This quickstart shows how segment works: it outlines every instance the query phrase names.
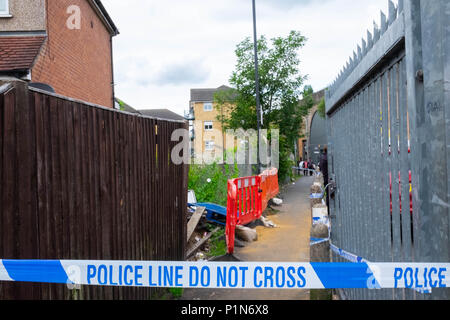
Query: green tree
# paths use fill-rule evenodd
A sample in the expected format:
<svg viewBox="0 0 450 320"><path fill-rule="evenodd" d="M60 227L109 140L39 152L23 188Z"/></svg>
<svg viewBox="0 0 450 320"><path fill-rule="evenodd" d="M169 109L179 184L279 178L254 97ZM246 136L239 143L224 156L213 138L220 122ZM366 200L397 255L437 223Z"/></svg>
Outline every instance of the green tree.
<svg viewBox="0 0 450 320"><path fill-rule="evenodd" d="M323 118L327 117L326 116L325 107L325 98L322 98L317 108L318 114Z"/></svg>
<svg viewBox="0 0 450 320"><path fill-rule="evenodd" d="M299 67L300 62L298 52L305 44L306 38L296 31L291 31L287 37L275 37L269 42L264 35L257 42L259 63L260 101L263 117L263 129L280 129L280 135L279 146L280 150L279 169L279 178L281 182L291 174L293 162L289 157L294 153L296 140L300 137L300 130L303 119L313 104L311 96L311 103L304 103L300 105L299 99L302 94L304 99L313 92L311 87L306 87L302 90L305 77L300 74ZM237 63L229 81L235 90L233 97L233 107L229 113L223 113L220 120L225 128L235 129L242 128L246 130L257 128L255 78L253 42L248 37L237 45L235 52L237 59Z"/></svg>

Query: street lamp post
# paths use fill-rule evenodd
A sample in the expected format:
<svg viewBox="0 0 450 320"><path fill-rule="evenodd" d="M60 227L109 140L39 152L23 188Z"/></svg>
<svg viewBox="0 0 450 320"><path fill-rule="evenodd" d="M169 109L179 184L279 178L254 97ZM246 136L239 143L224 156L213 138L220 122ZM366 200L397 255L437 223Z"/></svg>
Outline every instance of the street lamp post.
<svg viewBox="0 0 450 320"><path fill-rule="evenodd" d="M258 173L262 172L260 157L260 140L261 134L262 116L260 102L259 74L258 57L257 41L256 20L256 15L255 0L252 0L253 16L253 24L254 46L254 50L255 72L256 100L257 122L257 135L258 133L257 142L257 157Z"/></svg>

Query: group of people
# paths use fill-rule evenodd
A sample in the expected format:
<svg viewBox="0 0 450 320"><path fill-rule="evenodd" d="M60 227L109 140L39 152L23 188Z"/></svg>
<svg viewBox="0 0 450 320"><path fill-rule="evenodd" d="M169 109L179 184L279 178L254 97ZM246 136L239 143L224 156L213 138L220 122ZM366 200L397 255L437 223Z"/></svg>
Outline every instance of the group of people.
<svg viewBox="0 0 450 320"><path fill-rule="evenodd" d="M328 182L328 168L327 151L327 147L325 147L322 151L321 157L320 158L320 162L316 165L311 161L305 161L301 158L298 164L298 169L299 173L301 172L305 175L307 175L312 176L314 172L310 170L317 170L318 168L324 177L324 180L325 186Z"/></svg>
<svg viewBox="0 0 450 320"><path fill-rule="evenodd" d="M303 175L307 175L311 176L313 175L313 171L309 171L305 169L314 170L316 170L316 165L314 165L312 161L303 161L302 158L299 162L298 167L300 169L297 169L303 173Z"/></svg>
<svg viewBox="0 0 450 320"><path fill-rule="evenodd" d="M324 182L324 186L327 186L329 182L328 173L328 164L327 151L327 147L325 147L322 151L322 152L318 166L314 165L312 161L303 161L301 158L298 165L299 171L303 171L303 174L306 175L312 176L314 172L310 170L316 170L317 166L318 167L323 176ZM326 202L328 208L329 206L329 199L328 192L327 193ZM311 169L309 170L305 170L307 169Z"/></svg>

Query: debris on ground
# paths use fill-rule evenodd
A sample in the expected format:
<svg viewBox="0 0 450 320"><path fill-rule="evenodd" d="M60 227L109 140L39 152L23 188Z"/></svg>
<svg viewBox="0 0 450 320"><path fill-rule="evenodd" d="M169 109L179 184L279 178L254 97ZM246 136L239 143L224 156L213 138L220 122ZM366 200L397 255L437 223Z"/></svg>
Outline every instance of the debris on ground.
<svg viewBox="0 0 450 320"><path fill-rule="evenodd" d="M278 206L282 205L283 201L282 199L277 198L273 198L272 201L274 205Z"/></svg>
<svg viewBox="0 0 450 320"><path fill-rule="evenodd" d="M269 228L275 228L278 226L272 222L272 221L267 218L263 216L262 215L259 219L262 223L264 227Z"/></svg>
<svg viewBox="0 0 450 320"><path fill-rule="evenodd" d="M201 260L205 260L206 254L208 250L208 241L211 237L213 235L221 228L217 227L212 231L210 232L203 232L203 234L197 232L197 234L191 240L188 244L188 249L186 255L186 259L189 260L194 260L196 261ZM193 257L195 259L190 259Z"/></svg>
<svg viewBox="0 0 450 320"><path fill-rule="evenodd" d="M188 222L187 227L187 241L189 241L193 233L197 226L205 211L205 207L196 207L195 211L194 212L191 216Z"/></svg>

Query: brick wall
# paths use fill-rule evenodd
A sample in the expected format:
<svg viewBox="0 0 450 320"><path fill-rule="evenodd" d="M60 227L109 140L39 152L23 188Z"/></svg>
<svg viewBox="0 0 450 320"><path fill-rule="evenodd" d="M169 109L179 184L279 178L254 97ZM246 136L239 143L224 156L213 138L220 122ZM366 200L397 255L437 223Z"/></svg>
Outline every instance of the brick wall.
<svg viewBox="0 0 450 320"><path fill-rule="evenodd" d="M48 83L53 87L58 94L113 108L113 99L110 39L110 34L95 12L86 0L48 0L47 15L47 27L48 39L41 52L32 71L32 81ZM72 30L67 27L66 23L69 16L66 9L73 4L81 8L81 28Z"/></svg>

